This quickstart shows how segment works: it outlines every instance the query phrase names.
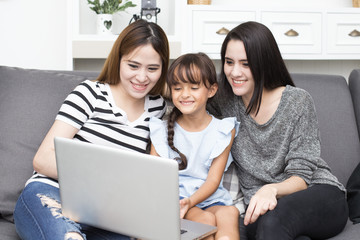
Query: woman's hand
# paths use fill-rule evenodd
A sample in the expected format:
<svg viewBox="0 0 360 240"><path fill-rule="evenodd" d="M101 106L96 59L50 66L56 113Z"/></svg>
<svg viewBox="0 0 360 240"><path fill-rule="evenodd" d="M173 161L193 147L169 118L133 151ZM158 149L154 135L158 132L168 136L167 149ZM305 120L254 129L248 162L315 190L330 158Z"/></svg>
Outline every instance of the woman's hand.
<svg viewBox="0 0 360 240"><path fill-rule="evenodd" d="M267 211L272 210L276 207L277 203L277 188L275 187L271 184L267 184L260 188L256 193L251 199L245 215L244 222L245 226L246 225L253 223L257 220L259 216L264 215Z"/></svg>
<svg viewBox="0 0 360 240"><path fill-rule="evenodd" d="M277 199L295 192L303 190L307 188L307 184L301 177L297 176L292 176L282 182L278 183L268 184L261 187L251 199L244 218L244 224L247 225L253 223L257 220L259 216L264 215L267 211L272 210L276 207L277 203Z"/></svg>
<svg viewBox="0 0 360 240"><path fill-rule="evenodd" d="M184 218L185 215L191 207L191 202L189 198L184 198L180 200L180 218Z"/></svg>

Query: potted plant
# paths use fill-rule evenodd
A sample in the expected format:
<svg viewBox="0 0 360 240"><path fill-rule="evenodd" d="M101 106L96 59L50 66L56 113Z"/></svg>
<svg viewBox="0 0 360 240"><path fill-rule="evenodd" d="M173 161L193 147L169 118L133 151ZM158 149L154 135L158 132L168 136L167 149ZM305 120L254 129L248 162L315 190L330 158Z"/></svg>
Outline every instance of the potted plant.
<svg viewBox="0 0 360 240"><path fill-rule="evenodd" d="M113 14L121 11L125 11L127 8L136 6L136 4L133 4L132 1L125 0L124 4L122 4L122 0L87 0L91 10L93 10L97 15L97 33L103 34L107 34L111 33L113 23L112 18L113 20Z"/></svg>

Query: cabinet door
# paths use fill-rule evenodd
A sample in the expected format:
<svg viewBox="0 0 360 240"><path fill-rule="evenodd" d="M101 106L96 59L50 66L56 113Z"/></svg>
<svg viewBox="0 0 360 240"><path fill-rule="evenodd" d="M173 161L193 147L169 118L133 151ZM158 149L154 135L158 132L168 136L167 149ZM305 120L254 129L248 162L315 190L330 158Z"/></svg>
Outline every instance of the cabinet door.
<svg viewBox="0 0 360 240"><path fill-rule="evenodd" d="M357 54L357 58L359 58L358 54L360 53L360 14L342 13L327 13L327 34L326 38L327 42L327 52L331 54Z"/></svg>
<svg viewBox="0 0 360 240"><path fill-rule="evenodd" d="M321 44L322 38L322 13L318 12L268 12L264 11L261 15L262 23L266 25L272 32L279 46L281 53L286 56L287 59L291 59L291 55L308 54L321 54L322 50Z"/></svg>
<svg viewBox="0 0 360 240"><path fill-rule="evenodd" d="M220 52L222 43L225 37L227 32L235 27L241 23L248 21L253 21L256 17L255 11L198 11L195 10L191 13L193 14L192 31L192 51L197 52L201 51L207 54L214 59L220 59Z"/></svg>

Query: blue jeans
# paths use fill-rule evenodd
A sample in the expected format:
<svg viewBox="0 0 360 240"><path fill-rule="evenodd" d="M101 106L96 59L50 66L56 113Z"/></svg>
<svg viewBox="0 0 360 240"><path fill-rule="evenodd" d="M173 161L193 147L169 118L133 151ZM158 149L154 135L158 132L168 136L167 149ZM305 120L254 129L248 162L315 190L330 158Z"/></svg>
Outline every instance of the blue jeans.
<svg viewBox="0 0 360 240"><path fill-rule="evenodd" d="M22 239L37 240L44 240L48 239L55 240L74 239L67 235L70 233L78 233L85 239L121 240L129 240L130 238L119 234L92 227L82 224L77 223L62 215L59 189L44 183L38 182L32 182L25 187L19 198L15 207L14 216L15 224L17 233Z"/></svg>

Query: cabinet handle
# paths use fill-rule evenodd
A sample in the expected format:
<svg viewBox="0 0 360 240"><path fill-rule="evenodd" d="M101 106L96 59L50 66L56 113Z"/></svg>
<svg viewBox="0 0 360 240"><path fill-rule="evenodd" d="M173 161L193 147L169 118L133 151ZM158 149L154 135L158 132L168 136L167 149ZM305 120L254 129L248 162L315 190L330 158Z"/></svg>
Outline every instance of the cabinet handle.
<svg viewBox="0 0 360 240"><path fill-rule="evenodd" d="M224 27L223 27L216 32L216 33L220 35L227 35L229 32L229 30Z"/></svg>
<svg viewBox="0 0 360 240"><path fill-rule="evenodd" d="M289 37L295 37L299 35L299 33L292 29L289 30L285 33L283 34Z"/></svg>
<svg viewBox="0 0 360 240"><path fill-rule="evenodd" d="M359 37L360 36L360 32L358 30L354 29L353 31L348 34L349 36L354 37Z"/></svg>

